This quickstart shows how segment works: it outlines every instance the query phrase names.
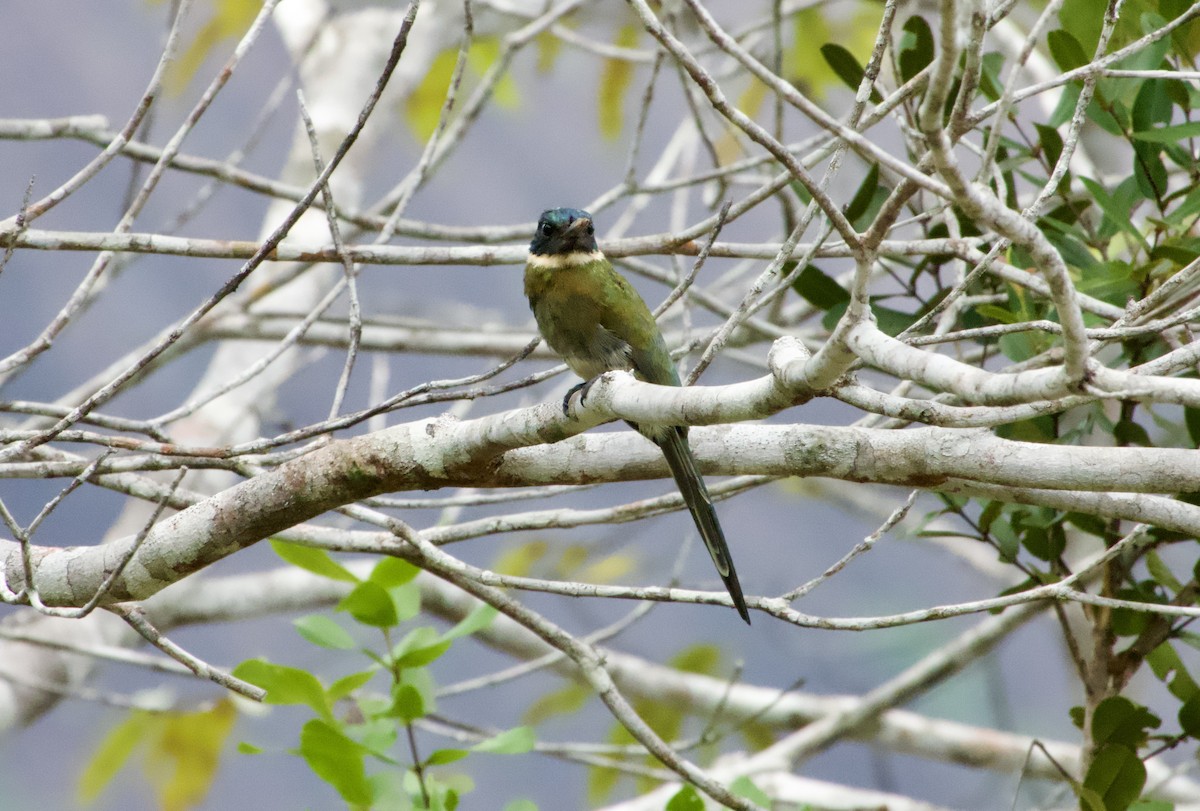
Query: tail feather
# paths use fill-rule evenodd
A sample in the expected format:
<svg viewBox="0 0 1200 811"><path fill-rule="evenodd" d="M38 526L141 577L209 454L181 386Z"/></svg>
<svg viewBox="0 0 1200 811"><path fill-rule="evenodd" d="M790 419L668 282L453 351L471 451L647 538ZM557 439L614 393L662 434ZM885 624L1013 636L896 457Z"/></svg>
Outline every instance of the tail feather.
<svg viewBox="0 0 1200 811"><path fill-rule="evenodd" d="M741 618L750 625L750 618L730 552L712 502L687 440L686 428L671 427L652 437L663 453L700 534Z"/></svg>

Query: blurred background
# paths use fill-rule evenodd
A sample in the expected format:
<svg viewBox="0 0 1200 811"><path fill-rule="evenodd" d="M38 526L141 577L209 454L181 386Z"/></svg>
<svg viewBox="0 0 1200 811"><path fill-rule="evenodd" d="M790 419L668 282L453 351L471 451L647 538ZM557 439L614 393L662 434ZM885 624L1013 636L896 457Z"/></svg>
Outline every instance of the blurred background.
<svg viewBox="0 0 1200 811"><path fill-rule="evenodd" d="M531 48L513 60L505 103L488 104L463 141L413 197L405 217L441 225L528 227L549 206L587 206L624 178L648 64L636 65L615 136L606 134L598 104L603 59L582 48L565 47L546 71ZM0 27L0 116L15 119L101 114L115 130L128 118L159 57L171 10L168 3L45 1L9 4ZM662 605L609 644L659 662L697 645L717 645L728 678L779 689L839 694L866 692L979 621L978 617L856 634L799 629L757 618L749 629L732 612L708 606ZM747 594L780 594L817 575L874 530L907 494L883 488L832 482L782 481L718 505ZM129 256L103 296L46 353L0 392L3 399L46 401L61 397L197 306L238 270L240 261ZM1076 702L1056 626L1043 617L909 708L932 716L1070 741L1078 738L1064 709ZM797 606L809 615L864 617L992 596L1007 585L910 532L935 502L925 495L900 527ZM367 266L358 278L365 316L416 319L533 337L519 265L484 266ZM13 729L0 746L0 806L78 808L77 779L105 735L126 713L103 702L69 697L26 729ZM626 562L620 582L665 583L684 543L690 543L679 574L684 585L720 588L685 513L628 524L479 538L449 549L472 564L487 566L533 542L544 542L548 560L578 549ZM342 808L342 800L288 751L306 714L295 707L239 717L232 739L264 746L265 754L247 756L228 749L204 808ZM841 743L799 768L803 775L908 794L940 806L984 811L1012 808L1019 778L889 753L864 744ZM182 147L187 154L219 159L242 147L267 98L294 67L276 29L271 25ZM88 253L19 251L0 275L0 355L24 345L52 316L94 260ZM173 224L206 180L171 172L133 228L214 239L257 240L268 198L223 184L182 227ZM497 808L526 796L545 809L587 807L586 769L553 758L530 756L473 758L467 808ZM336 677L337 656L302 642L283 615L251 621L180 629L171 637L215 665L227 666L257 656ZM82 140L0 140L0 217L15 213L32 178L34 200L67 179L99 150ZM383 130L367 146L372 171L362 177L362 201L374 201L415 165L424 144L412 111L390 97L367 126ZM325 418L344 352L311 348L262 421L265 435ZM135 166L120 157L78 193L38 222L39 228L103 232L113 228L122 213ZM192 12L184 37L201 54L192 80L177 83L158 101L143 141L162 144L237 41L235 36L196 47L217 7L201 1ZM215 348L203 344L116 399L106 410L144 419L179 405L207 367ZM443 714L502 726L520 724L523 712L560 681L545 673L445 701ZM122 511L121 496L87 487L63 505L37 536L44 545L94 545ZM497 358L396 352L387 361L389 393L429 380L481 373ZM180 703L212 701L216 686L105 664L91 685L121 695L167 690ZM297 119L294 93L287 93L242 166L271 178L284 169ZM628 604L524 594L522 599L571 630L590 631L624 615ZM661 83L640 150L639 175L664 151L686 106L678 81ZM669 481L612 484L553 500L544 506L599 507L672 491ZM557 398L571 381L564 375L537 387L453 407L460 416L473 416ZM538 737L605 739L612 720L595 700L581 714L545 723ZM153 808L146 777L134 762L90 808ZM480 646L460 646L438 665L446 683L512 664ZM6 504L26 522L63 483L6 479L0 485ZM732 383L762 375L766 343L718 360L701 382ZM624 225L622 237L671 229L673 198L662 194ZM838 403L819 400L779 417L790 422L848 425L860 416ZM762 211L729 225L722 240L779 240L781 221ZM631 20L622 3L589 8L578 24L602 41ZM210 577L275 568L280 562L263 543L206 571ZM426 47L455 48L459 33L429 29L437 3L424 4L412 37ZM371 361L363 357L349 388L346 412L371 403ZM720 201L693 195L684 218L689 224L711 214ZM440 405L394 412L389 424L445 413ZM635 283L653 307L669 289L638 277ZM702 279L720 279L738 260L710 259ZM526 360L505 376L513 379L552 364L543 358ZM601 244L621 212L596 212ZM843 111L852 99L848 91L830 90L825 104ZM405 514L419 528L440 520L438 510ZM479 9L478 31L499 30L498 15ZM692 329L719 323L710 313L691 308ZM668 274L677 270L668 257L644 257ZM857 176L852 173L835 195L847 200ZM470 507L457 518L489 515L488 507ZM799 124L788 131L793 140L810 135ZM715 4L726 16L739 3Z"/></svg>

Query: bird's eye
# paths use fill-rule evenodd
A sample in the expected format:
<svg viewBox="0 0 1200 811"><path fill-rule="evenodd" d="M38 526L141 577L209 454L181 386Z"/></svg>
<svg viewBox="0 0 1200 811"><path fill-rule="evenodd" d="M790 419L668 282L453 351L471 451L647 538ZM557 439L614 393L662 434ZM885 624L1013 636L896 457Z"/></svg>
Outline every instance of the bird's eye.
<svg viewBox="0 0 1200 811"><path fill-rule="evenodd" d="M594 234L594 227L590 222L587 226L586 230L588 235L590 236Z"/></svg>
<svg viewBox="0 0 1200 811"><path fill-rule="evenodd" d="M544 236L549 236L552 230L551 225L547 222L542 222L539 226L540 233Z"/></svg>

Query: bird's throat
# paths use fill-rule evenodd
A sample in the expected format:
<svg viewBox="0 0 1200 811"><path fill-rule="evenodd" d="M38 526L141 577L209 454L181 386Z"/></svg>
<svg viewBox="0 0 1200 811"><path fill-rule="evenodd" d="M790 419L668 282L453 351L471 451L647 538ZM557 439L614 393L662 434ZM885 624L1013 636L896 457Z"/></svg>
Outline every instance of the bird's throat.
<svg viewBox="0 0 1200 811"><path fill-rule="evenodd" d="M573 251L568 253L550 254L542 254L528 253L527 264L542 269L560 269L585 265L590 263L604 260L604 254L599 250L589 252L581 251Z"/></svg>

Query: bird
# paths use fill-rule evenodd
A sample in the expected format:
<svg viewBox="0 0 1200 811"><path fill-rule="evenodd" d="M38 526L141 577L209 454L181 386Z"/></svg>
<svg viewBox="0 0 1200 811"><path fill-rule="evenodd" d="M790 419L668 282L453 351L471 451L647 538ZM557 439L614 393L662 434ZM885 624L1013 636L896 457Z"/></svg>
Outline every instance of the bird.
<svg viewBox="0 0 1200 811"><path fill-rule="evenodd" d="M573 388L562 401L565 414L574 393L581 392L581 403L594 379L611 370L630 370L638 380L659 385L681 386L681 381L659 326L644 300L598 248L592 215L576 208L554 208L542 212L529 248L524 279L525 293L543 339L584 382ZM661 449L688 509L740 617L750 625L750 617L725 536L690 445L687 426L629 424Z"/></svg>

